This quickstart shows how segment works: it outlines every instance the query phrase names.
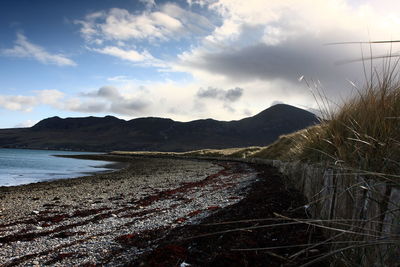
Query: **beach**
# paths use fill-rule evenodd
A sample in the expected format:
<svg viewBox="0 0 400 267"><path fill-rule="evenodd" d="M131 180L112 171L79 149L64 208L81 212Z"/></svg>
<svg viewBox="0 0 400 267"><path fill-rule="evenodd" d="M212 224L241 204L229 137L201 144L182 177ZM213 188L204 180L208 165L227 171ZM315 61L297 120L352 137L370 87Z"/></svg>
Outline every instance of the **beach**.
<svg viewBox="0 0 400 267"><path fill-rule="evenodd" d="M251 253L233 252L232 248L270 244L285 245L309 242L310 236L307 226L291 225L274 229L254 229L236 237L232 227L243 227L242 223L218 225L222 222L275 217L277 213L299 218L307 216L302 208L305 199L298 193L290 189L274 170L269 167L244 164L239 162L194 160L190 159L158 158L105 155L85 155L76 157L117 162L122 169L109 173L102 173L79 178L58 180L13 187L0 187L0 266L167 266L179 266L187 261L198 263L189 266L207 266L221 257L233 260L227 266L242 266L243 260L261 264L267 260L271 266L278 266L285 262L282 258L272 257L270 253L259 253L254 258ZM270 224L274 221L257 222L246 222L244 226ZM228 233L201 237L216 231ZM285 254L298 251L292 249ZM239 255L241 260L234 259ZM301 257L297 262L305 260Z"/></svg>
<svg viewBox="0 0 400 267"><path fill-rule="evenodd" d="M121 245L117 240L122 236L162 228L173 228L179 225L191 223L217 210L236 203L245 195L246 189L256 178L256 172L247 166L236 163L217 163L193 160L132 158L104 155L97 156L79 156L85 158L109 160L127 164L123 169L110 173L103 173L81 178L67 179L32 184L21 186L0 188L0 258L1 266L27 266L49 264L56 266L79 265L87 263L107 263L111 266L121 264L127 261L126 257L133 257L148 249L123 252L120 257L110 261L108 254L121 249ZM239 170L242 174L238 175Z"/></svg>

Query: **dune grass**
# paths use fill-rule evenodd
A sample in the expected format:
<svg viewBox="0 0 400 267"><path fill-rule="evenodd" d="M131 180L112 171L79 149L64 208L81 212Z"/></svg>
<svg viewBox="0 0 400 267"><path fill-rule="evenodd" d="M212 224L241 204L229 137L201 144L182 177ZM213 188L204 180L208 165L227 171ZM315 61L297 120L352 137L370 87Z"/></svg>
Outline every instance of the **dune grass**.
<svg viewBox="0 0 400 267"><path fill-rule="evenodd" d="M364 87L356 88L356 93L353 98L347 100L339 106L329 107L327 99L321 99L323 116L320 126L302 132L300 141L287 142L291 151L295 151L291 158L316 163L322 162L350 170L350 172L359 174L365 185L363 189L367 199L365 203L370 210L372 206L366 203L373 202L379 203L379 213L376 218L361 218L357 231L361 233L370 233L376 220L383 220L377 224L382 224L389 205L393 206L395 210L399 210L399 203L390 203L388 194L393 186L400 186L400 101L399 60L388 56L384 61L380 69L375 68L368 74ZM394 262L392 256L397 257L400 245L398 237L394 232L384 238L383 226L377 229L373 237L349 235L342 236L346 245L333 245L331 252L325 256L331 258L333 266L359 266L368 262L377 266L391 266ZM359 187L358 180L355 179L344 193L350 193L352 187ZM379 191L379 185L388 184L384 192ZM346 230L341 226L334 226L336 231ZM365 242L362 245L354 242ZM350 229L356 229L353 224ZM353 216L357 216L356 209Z"/></svg>
<svg viewBox="0 0 400 267"><path fill-rule="evenodd" d="M326 118L317 131L309 131L304 135L305 141L298 158L319 162L324 161L334 161L348 167L360 170L390 174L400 174L400 84L398 74L398 60L391 64L387 61L380 72L374 71L364 87L357 90L357 95L343 104L337 111L326 114Z"/></svg>

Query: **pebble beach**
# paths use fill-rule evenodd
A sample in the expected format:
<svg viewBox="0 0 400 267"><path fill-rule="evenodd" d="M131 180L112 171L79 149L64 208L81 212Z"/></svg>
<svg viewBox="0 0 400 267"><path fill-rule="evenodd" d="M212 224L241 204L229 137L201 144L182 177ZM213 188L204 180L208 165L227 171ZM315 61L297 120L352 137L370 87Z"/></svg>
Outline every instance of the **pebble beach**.
<svg viewBox="0 0 400 267"><path fill-rule="evenodd" d="M242 163L160 158L129 157L110 155L93 155L80 157L117 162L124 165L122 169L109 173L102 173L79 178L51 181L12 187L0 187L0 266L122 266L157 246L157 236L143 246L124 246L132 237L145 236L160 229L165 233L179 226L193 224L225 207L235 204L245 197L250 185L257 180L257 171L248 165Z"/></svg>

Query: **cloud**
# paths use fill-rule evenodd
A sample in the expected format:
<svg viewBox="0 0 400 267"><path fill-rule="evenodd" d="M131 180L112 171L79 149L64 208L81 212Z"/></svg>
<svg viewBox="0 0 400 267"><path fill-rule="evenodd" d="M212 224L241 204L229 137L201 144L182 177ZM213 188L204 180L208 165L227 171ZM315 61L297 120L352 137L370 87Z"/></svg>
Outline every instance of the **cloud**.
<svg viewBox="0 0 400 267"><path fill-rule="evenodd" d="M131 14L127 9L113 8L106 12L89 14L84 21L79 21L75 22L82 26L81 33L86 40L100 39L101 40L118 40L141 39L158 39L163 40L167 39L182 26L179 21L167 15L163 16L159 13L139 14ZM167 25L163 25L166 21Z"/></svg>
<svg viewBox="0 0 400 267"><path fill-rule="evenodd" d="M89 101L80 101L76 100L67 105L67 109L84 112L101 112L105 113L109 112L117 114L133 116L139 112L141 112L145 109L150 105L149 101L143 99L138 97L126 96L120 93L119 89L115 87L111 86L102 86L98 90L83 94L81 95L86 97L95 98ZM103 103L97 105L94 103Z"/></svg>
<svg viewBox="0 0 400 267"><path fill-rule="evenodd" d="M198 5L202 7L207 5L207 1L205 0L187 0L188 5L190 6L194 5Z"/></svg>
<svg viewBox="0 0 400 267"><path fill-rule="evenodd" d="M23 34L19 33L17 35L17 39L13 48L5 49L1 50L1 54L7 56L13 57L28 58L32 58L44 64L56 65L61 66L76 66L77 64L66 56L62 54L52 54L48 52L43 48L28 41L26 37Z"/></svg>
<svg viewBox="0 0 400 267"><path fill-rule="evenodd" d="M136 81L131 80L121 84L117 87L113 86L103 86L96 90L84 94L85 97L98 101L104 101L107 105L106 110L111 113L127 116L126 118L145 116L170 117L176 120L183 120L185 121L194 119L211 117L209 111L204 103L211 98L213 90L199 90L196 83L189 83L183 84L179 82L169 81L152 82ZM221 119L227 115L231 116L237 111L234 105L242 95L243 89L239 88L233 88L229 90L216 89L216 95L218 101L222 101L221 105L216 105L212 108L215 113L212 117Z"/></svg>
<svg viewBox="0 0 400 267"><path fill-rule="evenodd" d="M117 88L110 86L103 86L96 92L95 93L97 96L106 98L111 99L116 99L121 98L121 96Z"/></svg>
<svg viewBox="0 0 400 267"><path fill-rule="evenodd" d="M269 81L276 79L281 79L293 82L297 82L298 77L301 75L308 77L316 77L322 80L337 80L337 76L343 76L344 73L351 74L358 74L353 68L349 70L344 71L334 63L339 59L353 54L336 51L331 47L327 48L322 46L319 40L307 36L303 36L298 38L289 40L282 43L278 46L262 43L246 46L242 48L216 52L204 51L200 51L195 54L181 55L182 67L187 67L193 71L199 70L214 74L222 75L233 81L250 81L255 79Z"/></svg>
<svg viewBox="0 0 400 267"><path fill-rule="evenodd" d="M143 111L149 104L147 101L140 99L120 99L120 101L112 102L111 106L110 107L110 111L117 114L129 115L133 116L139 112Z"/></svg>
<svg viewBox="0 0 400 267"><path fill-rule="evenodd" d="M121 59L130 61L134 62L138 62L148 60L150 60L154 58L146 51L145 50L142 54L134 50L124 50L117 47L109 46L108 46L101 49L94 49L92 50L100 53L109 55L117 57Z"/></svg>
<svg viewBox="0 0 400 267"><path fill-rule="evenodd" d="M123 94L116 87L110 86L103 86L97 90L87 93L80 94L79 97L71 97L57 90L36 90L32 96L16 95L0 95L0 107L8 110L15 111L32 112L37 106L44 105L49 106L55 109L60 110L87 113L111 113L129 116L134 116L145 111L151 103L145 96L145 90L138 88L139 93L135 95L129 94Z"/></svg>
<svg viewBox="0 0 400 267"><path fill-rule="evenodd" d="M60 109L77 112L86 113L107 113L109 109L107 103L100 101L88 100L90 101L83 101L79 98L71 98L66 100L63 103L57 107Z"/></svg>
<svg viewBox="0 0 400 267"><path fill-rule="evenodd" d="M108 10L99 11L87 14L84 19L75 21L75 24L79 25L81 35L85 40L87 49L91 51L116 57L123 60L147 67L158 67L164 70L170 67L168 63L159 58L155 58L152 54L152 49L162 43L175 42L174 47L178 48L176 42L181 39L192 40L197 40L211 32L215 27L206 17L191 11L183 9L179 5L172 3L167 3L160 5L156 5L154 0L143 0L142 2L146 5L146 9L141 12L133 12L126 9L118 8L112 8ZM171 57L164 53L163 56Z"/></svg>
<svg viewBox="0 0 400 267"><path fill-rule="evenodd" d="M118 47L114 46L107 46L105 47L100 49L94 48L88 48L91 50L99 53L108 55L116 57L123 60L129 61L135 63L139 63L143 65L152 66L156 66L161 67L165 66L165 62L164 64L161 60L156 59L146 50L139 52L133 49L129 50L122 49Z"/></svg>
<svg viewBox="0 0 400 267"><path fill-rule="evenodd" d="M33 92L36 94L32 96L16 95L0 95L0 107L8 110L17 111L31 112L35 107L42 104L55 106L58 105L60 100L64 97L63 93L57 90L38 90Z"/></svg>
<svg viewBox="0 0 400 267"><path fill-rule="evenodd" d="M236 101L241 97L243 93L243 89L241 88L236 87L236 88L228 90L225 95L224 98L229 101L231 102L235 102Z"/></svg>
<svg viewBox="0 0 400 267"><path fill-rule="evenodd" d="M369 1L352 5L350 1L339 0L327 1L295 1L291 0L273 1L264 1L250 0L245 2L232 0L206 0L202 1L188 1L192 4L200 2L220 18L221 22L199 45L181 53L178 61L173 65L173 70L191 73L196 80L202 82L207 81L214 86L222 88L229 86L247 88L248 95L262 86L266 88L260 96L270 99L271 95L276 99L283 100L287 98L304 94L304 85L296 81L302 74L308 79L320 80L328 96L336 100L347 97L351 94L346 78L359 84L364 82L362 64L350 64L338 65L337 62L347 59L361 58L360 46L356 45L326 46L327 43L345 41L366 41L370 39L387 40L400 38L400 17L387 17L377 12L374 5ZM389 46L377 45L372 48L374 54L384 54L389 50ZM369 47L365 47L365 51L369 51ZM246 85L251 83L253 87Z"/></svg>
<svg viewBox="0 0 400 267"><path fill-rule="evenodd" d="M217 99L222 100L228 102L234 102L240 99L240 98L243 94L243 89L238 87L232 89L226 90L210 87L206 89L200 88L198 92L197 91L197 96L200 98L206 98Z"/></svg>
<svg viewBox="0 0 400 267"><path fill-rule="evenodd" d="M177 5L169 3L161 6L154 11L145 12L137 14L128 12L128 10L119 8L111 8L111 10L92 13L87 15L84 20L78 20L74 23L81 25L81 35L89 42L109 40L119 41L134 40L157 41L167 41L171 39L179 39L186 36L191 36L191 31L195 29L205 34L204 29L212 29L213 27L207 18L187 10L183 9ZM154 1L143 1L152 6Z"/></svg>
<svg viewBox="0 0 400 267"><path fill-rule="evenodd" d="M36 91L33 91L37 93L37 95L36 97L39 103L40 102L41 104L52 105L56 105L63 99L65 95L64 93L57 90L40 90Z"/></svg>
<svg viewBox="0 0 400 267"><path fill-rule="evenodd" d="M37 97L32 96L28 96L16 95L17 96L9 95L0 95L0 107L10 110L15 111L21 111L28 112L32 111L33 107L37 105L39 102Z"/></svg>
<svg viewBox="0 0 400 267"><path fill-rule="evenodd" d="M131 78L127 77L129 76L122 75L118 75L116 76L115 76L107 78L107 81L114 82L127 82L131 81Z"/></svg>

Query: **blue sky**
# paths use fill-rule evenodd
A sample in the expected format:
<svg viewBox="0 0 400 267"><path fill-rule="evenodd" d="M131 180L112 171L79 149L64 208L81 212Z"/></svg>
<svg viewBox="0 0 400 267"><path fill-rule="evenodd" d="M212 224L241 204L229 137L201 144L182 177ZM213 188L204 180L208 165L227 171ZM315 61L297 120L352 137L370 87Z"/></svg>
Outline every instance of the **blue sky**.
<svg viewBox="0 0 400 267"><path fill-rule="evenodd" d="M203 118L231 120L253 115L276 103L286 103L309 109L318 107L308 87L297 79L303 75L309 80L320 81L326 95L334 102L350 96L352 90L347 80L362 85L362 69L359 63L338 65L338 61L356 59L361 57L361 46L325 46L330 42L399 39L400 33L399 3L391 0L350 1L340 0L301 1L289 0L274 1L254 0L182 0L178 1L134 0L57 0L1 0L0 8L0 128L30 126L44 118L54 116L67 117L112 115L126 119L150 116L165 117L185 121ZM374 56L384 53L389 47L382 45L373 47Z"/></svg>

